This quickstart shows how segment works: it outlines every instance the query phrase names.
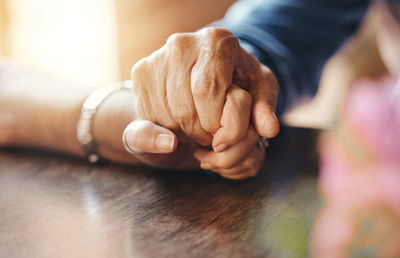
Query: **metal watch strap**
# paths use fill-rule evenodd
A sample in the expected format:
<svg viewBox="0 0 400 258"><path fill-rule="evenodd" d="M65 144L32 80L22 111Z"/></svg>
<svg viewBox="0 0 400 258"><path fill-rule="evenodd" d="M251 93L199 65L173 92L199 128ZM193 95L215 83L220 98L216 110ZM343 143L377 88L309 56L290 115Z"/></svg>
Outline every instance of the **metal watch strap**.
<svg viewBox="0 0 400 258"><path fill-rule="evenodd" d="M90 163L94 163L99 162L100 158L97 152L96 142L93 135L93 120L97 110L99 106L103 103L105 99L113 93L120 90L128 90L132 89L132 81L126 81L120 82L107 86L99 88L93 91L87 98L82 105L80 118L77 125L77 138L86 154L87 158Z"/></svg>

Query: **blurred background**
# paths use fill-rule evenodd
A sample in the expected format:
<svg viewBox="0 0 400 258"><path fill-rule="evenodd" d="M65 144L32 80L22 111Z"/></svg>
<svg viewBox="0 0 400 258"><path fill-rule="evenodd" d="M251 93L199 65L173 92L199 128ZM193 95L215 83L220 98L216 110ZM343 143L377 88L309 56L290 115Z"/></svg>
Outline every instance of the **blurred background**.
<svg viewBox="0 0 400 258"><path fill-rule="evenodd" d="M194 31L222 17L234 0L56 0L0 0L0 56L8 58L18 63L33 67L77 83L88 84L104 84L123 79L129 79L129 72L133 64L162 46L171 33ZM357 35L331 60L326 67L319 92L311 102L307 100L285 116L284 121L288 124L302 127L329 128L335 125L348 89L354 79L362 76L377 78L386 72L377 50L374 25L374 12L371 11Z"/></svg>

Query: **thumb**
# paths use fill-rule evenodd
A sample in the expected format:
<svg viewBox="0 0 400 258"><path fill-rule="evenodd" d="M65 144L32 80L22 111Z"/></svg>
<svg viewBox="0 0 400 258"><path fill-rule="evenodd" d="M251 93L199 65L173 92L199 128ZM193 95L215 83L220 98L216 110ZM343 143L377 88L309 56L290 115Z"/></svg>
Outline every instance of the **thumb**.
<svg viewBox="0 0 400 258"><path fill-rule="evenodd" d="M275 114L277 99L279 88L277 81L274 76L268 76L266 80L259 82L255 89L252 93L253 100L252 117L252 121L259 135L269 138L273 138L278 134L279 130L279 122L277 117Z"/></svg>
<svg viewBox="0 0 400 258"><path fill-rule="evenodd" d="M153 122L146 120L135 120L126 127L123 134L123 140L126 148L128 152L135 154L145 153L162 154L170 153L174 151L177 147L177 138L175 134L169 130L153 123Z"/></svg>
<svg viewBox="0 0 400 258"><path fill-rule="evenodd" d="M246 88L252 97L252 107L251 120L258 134L263 137L272 138L278 134L279 130L279 122L275 114L276 107L279 90L279 86L277 78L270 69L257 61L252 55L242 48L241 55L241 63L240 61L236 73L236 80L242 81L240 84L248 86Z"/></svg>

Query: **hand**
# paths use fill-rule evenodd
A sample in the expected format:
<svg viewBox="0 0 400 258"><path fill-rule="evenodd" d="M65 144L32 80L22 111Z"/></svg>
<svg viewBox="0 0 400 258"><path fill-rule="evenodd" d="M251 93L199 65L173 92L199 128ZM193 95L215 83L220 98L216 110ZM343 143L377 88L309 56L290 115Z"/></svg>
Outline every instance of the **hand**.
<svg viewBox="0 0 400 258"><path fill-rule="evenodd" d="M232 146L228 149L218 154L212 150L203 147L193 142L191 144L185 143L177 145L177 138L172 132L149 121L141 120L135 120L126 128L126 139L134 157L143 163L151 166L166 167L185 169L199 168L199 161L202 169L211 170L228 179L242 179L254 176L257 174L263 162L265 153L264 149L260 149L256 146L259 136L251 125L245 137L238 143Z"/></svg>
<svg viewBox="0 0 400 258"><path fill-rule="evenodd" d="M144 163L153 166L180 168L199 168L199 163L201 163L201 168L213 171L226 178L233 179L241 179L253 176L257 174L264 160L264 150L260 150L256 146L259 136L256 132L253 126L248 127L248 123L250 115L251 102L249 98L241 111L244 121L240 126L246 126L246 134L244 138L223 152L216 153L208 148L204 148L192 141L189 143L180 143L177 150L178 139L170 130L157 125L152 122L143 120L137 120L131 123L125 130L127 144L132 151L134 157ZM233 86L228 91L225 104L224 113L228 112L233 105L237 102L237 96L242 92L237 86ZM224 119L220 122L223 126L227 125Z"/></svg>
<svg viewBox="0 0 400 258"><path fill-rule="evenodd" d="M173 132L152 122L137 120L137 111L132 103L136 100L133 92L119 91L110 95L98 109L93 124L93 131L99 153L102 158L118 162L128 163L137 165L142 164L159 167L186 169L200 168L200 160L205 168L207 161L215 171L226 177L247 177L253 175L261 163L263 155L254 155L254 150L256 138L254 129L248 127L249 120L252 103L247 93L237 86L231 86L227 92L224 113L229 112L240 104L243 108L241 115L244 119L245 131L250 130L243 139L222 153L215 153L209 148L203 148L188 137L185 143L180 142ZM76 126L83 101L94 89L72 84L32 71L9 64L2 72L0 87L0 145L25 146L44 148L68 152L81 156L85 155L81 145L76 138ZM131 135L127 134L128 141L137 148L134 156L127 152L122 144L121 137L126 127L133 120ZM222 115L226 118L221 120L221 126L231 126L229 116ZM173 144L167 142L173 137ZM261 161L257 161L256 157L261 157ZM244 169L240 174L240 166ZM69 93L59 95L60 92ZM164 136L158 140L160 134Z"/></svg>
<svg viewBox="0 0 400 258"><path fill-rule="evenodd" d="M139 119L137 119L135 107L131 104L134 100L134 93L126 91L118 91L109 96L102 104L97 111L93 124L93 131L99 153L102 158L116 162L138 165L145 165L153 167L180 169L199 169L199 162L194 158L193 153L199 145L190 140L177 146L177 137L169 130L159 126L152 122ZM123 135L133 152L129 153L123 145L122 139Z"/></svg>
<svg viewBox="0 0 400 258"><path fill-rule="evenodd" d="M264 149L260 149L257 147L257 143L259 136L256 132L253 126L250 126L246 136L239 142L223 152L217 153L213 151L199 150L195 153L196 158L201 162L201 168L215 172L226 178L235 180L248 178L257 175L263 163L265 157L265 153Z"/></svg>
<svg viewBox="0 0 400 258"><path fill-rule="evenodd" d="M207 28L194 33L173 34L164 46L150 56L139 61L132 69L132 77L138 113L139 118L151 121L172 131L180 141L186 142L192 139L197 143L204 146L212 145L216 152L221 152L240 141L246 136L250 120L244 115L250 107L250 116L256 132L260 135L270 138L274 137L279 131L279 124L275 114L276 101L278 93L278 83L273 73L240 47L236 39L228 30L220 28ZM232 87L236 88L234 102L225 106L227 94ZM248 102L253 103L249 108Z"/></svg>

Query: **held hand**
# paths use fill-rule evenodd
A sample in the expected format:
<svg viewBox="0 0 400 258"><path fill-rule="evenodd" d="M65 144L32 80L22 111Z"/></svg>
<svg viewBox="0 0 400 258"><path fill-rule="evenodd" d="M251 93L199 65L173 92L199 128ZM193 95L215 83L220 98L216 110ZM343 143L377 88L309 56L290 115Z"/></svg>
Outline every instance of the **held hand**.
<svg viewBox="0 0 400 258"><path fill-rule="evenodd" d="M102 158L116 162L137 165L145 165L153 167L165 168L182 169L190 170L199 168L199 162L194 158L193 153L200 146L193 141L179 142L179 147L177 138L173 132L150 121L142 120L137 118L135 107L132 105L135 97L133 93L128 91L118 91L109 96L98 109L93 124L93 131L99 153Z"/></svg>
<svg viewBox="0 0 400 258"><path fill-rule="evenodd" d="M220 28L207 28L194 33L175 34L169 38L166 44L150 56L139 61L132 69L132 77L139 119L148 120L169 129L176 134L179 140L186 142L192 139L197 143L206 146L212 145L215 151L220 152L239 142L246 136L250 119L256 131L259 135L271 138L279 132L279 123L274 113L278 91L278 84L272 72L240 47L236 39L228 30ZM234 96L230 100L226 95L232 90ZM250 116L243 115L250 109Z"/></svg>
<svg viewBox="0 0 400 258"><path fill-rule="evenodd" d="M252 103L248 93L234 84L228 91L221 121L222 126L234 128L235 125L228 115L230 110L237 104L238 100L247 99L241 103L240 115L243 119L239 126L245 128L246 133L244 138L221 153L215 153L210 147L206 148L196 143L188 137L185 142L179 141L176 135L170 130L160 126L151 121L138 119L136 110L131 104L136 96L132 92L120 91L110 95L97 111L93 126L99 153L101 157L117 162L146 165L163 168L184 169L199 169L200 165L205 169L209 169L221 174L222 176L233 179L239 179L252 176L258 172L263 160L263 151L256 148L258 136L253 126L248 127ZM125 148L121 136L123 136L126 144ZM126 151L131 149L131 153Z"/></svg>
<svg viewBox="0 0 400 258"><path fill-rule="evenodd" d="M149 121L141 120L136 120L129 125L125 130L124 135L126 143L126 147L136 159L143 163L151 166L184 169L194 169L199 168L199 162L202 169L211 170L226 178L237 180L255 176L259 171L264 160L264 149L259 149L256 144L259 137L253 126L250 126L244 138L238 143L221 153L217 153L212 150L204 148L196 144L180 143L177 147L177 138L172 132Z"/></svg>
<svg viewBox="0 0 400 258"><path fill-rule="evenodd" d="M201 168L215 172L226 178L236 180L248 178L257 175L263 163L265 155L265 152L263 148L258 148L257 144L259 137L253 126L250 126L246 135L242 140L223 152L217 153L213 151L209 151L202 149L200 149L195 152L195 156L201 163Z"/></svg>
<svg viewBox="0 0 400 258"><path fill-rule="evenodd" d="M130 150L131 154L143 163L153 166L166 166L176 168L198 168L201 163L201 168L214 171L224 177L231 179L241 179L254 176L258 173L264 159L264 150L256 147L259 136L253 126L248 127L251 107L251 99L245 91L234 85L228 91L225 105L221 121L222 126L235 129L236 123L246 131L245 137L229 148L222 152L217 153L207 148L203 148L192 141L191 144L178 142L177 138L173 132L167 129L157 125L152 122L143 120L137 120L133 122L125 129L124 133L126 149ZM232 107L235 105L242 95L248 100L242 103L243 107L240 111L243 121L232 121L229 116Z"/></svg>

